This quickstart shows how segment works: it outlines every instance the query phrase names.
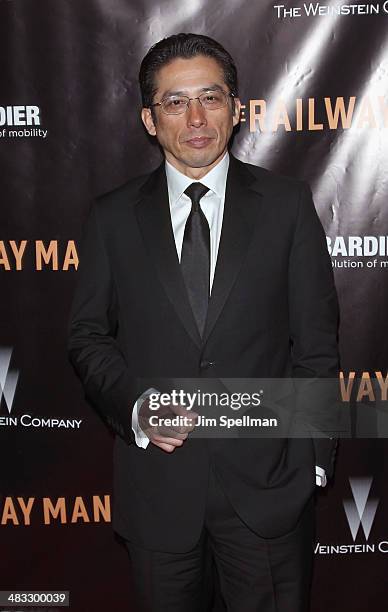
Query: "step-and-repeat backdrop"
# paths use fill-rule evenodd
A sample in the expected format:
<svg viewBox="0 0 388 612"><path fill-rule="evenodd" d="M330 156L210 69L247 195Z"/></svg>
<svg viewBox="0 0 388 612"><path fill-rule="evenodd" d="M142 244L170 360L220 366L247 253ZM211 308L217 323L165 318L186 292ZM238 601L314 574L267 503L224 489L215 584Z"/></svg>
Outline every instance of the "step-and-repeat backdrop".
<svg viewBox="0 0 388 612"><path fill-rule="evenodd" d="M378 418L383 418L387 399L388 331L388 2L273 2L269 0L40 0L17 0L0 3L0 139L1 156L0 259L1 280L0 395L0 590L70 590L71 609L79 612L131 609L131 579L126 551L111 529L112 436L84 401L82 390L66 358L67 319L77 272L82 227L92 198L159 164L160 152L146 135L139 118L140 98L137 81L139 63L150 46L161 38L180 31L204 33L222 42L237 62L243 108L241 125L233 140L233 152L239 159L308 181L313 189L315 204L326 232L341 304L341 342L342 370L339 382L342 401L351 408L353 437L340 444L334 482L318 493L313 612L385 611L387 605L388 539L387 442L382 436Z"/></svg>

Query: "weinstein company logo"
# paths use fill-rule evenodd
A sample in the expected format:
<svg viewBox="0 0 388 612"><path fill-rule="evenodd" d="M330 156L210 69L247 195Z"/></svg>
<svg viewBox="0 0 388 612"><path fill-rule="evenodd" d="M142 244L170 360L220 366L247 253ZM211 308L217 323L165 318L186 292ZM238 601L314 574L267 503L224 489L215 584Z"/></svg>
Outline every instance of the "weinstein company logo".
<svg viewBox="0 0 388 612"><path fill-rule="evenodd" d="M373 479L372 477L366 477L364 478L349 478L349 481L352 497L343 500L343 507L353 542L353 544L346 544L324 545L317 543L315 549L315 554L325 555L340 554L365 553L388 553L388 540L383 540L376 543L369 543L369 537L375 519L376 513L379 503L378 499L370 496ZM359 539L364 539L366 543L355 543Z"/></svg>
<svg viewBox="0 0 388 612"><path fill-rule="evenodd" d="M363 530L366 542L368 540L371 529L376 513L377 507L379 502L376 498L369 499L370 490L372 485L372 478L350 478L349 481L353 497L353 499L347 499L343 500L344 509L352 536L354 542L355 541L361 525Z"/></svg>
<svg viewBox="0 0 388 612"><path fill-rule="evenodd" d="M67 419L37 416L26 413L19 416L14 416L15 395L19 378L19 371L11 368L12 347L0 347L0 412L1 414L1 406L5 406L6 415L0 415L0 427L25 427L33 429L40 429L44 428L55 429L79 429L83 419L67 418Z"/></svg>
<svg viewBox="0 0 388 612"><path fill-rule="evenodd" d="M0 348L0 405L3 399L9 414L11 413L14 401L15 393L19 375L19 371L10 369L10 364L12 352L12 349L8 348Z"/></svg>

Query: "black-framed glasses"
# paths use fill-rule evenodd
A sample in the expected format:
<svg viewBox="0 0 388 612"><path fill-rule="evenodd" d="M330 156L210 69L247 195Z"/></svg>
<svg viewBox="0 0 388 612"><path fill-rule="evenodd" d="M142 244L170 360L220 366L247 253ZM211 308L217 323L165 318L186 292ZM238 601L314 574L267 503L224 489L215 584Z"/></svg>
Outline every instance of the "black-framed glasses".
<svg viewBox="0 0 388 612"><path fill-rule="evenodd" d="M222 90L209 90L196 97L192 97L181 95L174 95L168 96L159 102L150 105L151 107L160 106L163 112L170 115L177 115L185 113L188 108L191 101L194 100L198 100L202 107L208 110L217 110L226 106L228 101L229 97L235 97L233 93L227 93Z"/></svg>

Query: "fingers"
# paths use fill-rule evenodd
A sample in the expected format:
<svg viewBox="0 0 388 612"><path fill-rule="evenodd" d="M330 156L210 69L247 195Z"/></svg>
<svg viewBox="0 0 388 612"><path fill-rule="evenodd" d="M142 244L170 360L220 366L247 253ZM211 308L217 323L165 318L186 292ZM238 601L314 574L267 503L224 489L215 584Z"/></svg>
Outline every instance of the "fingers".
<svg viewBox="0 0 388 612"><path fill-rule="evenodd" d="M189 410L185 407L179 404L169 404L168 408L169 408L170 411L176 415L187 417L191 419L196 420L198 416L198 414L191 410Z"/></svg>
<svg viewBox="0 0 388 612"><path fill-rule="evenodd" d="M148 415L143 414L139 420L139 424L152 443L167 452L173 452L178 446L182 446L183 442L187 439L189 433L194 430L198 416L197 414L179 405L174 405L170 404L166 411L159 415L156 414ZM152 417L157 422L150 423Z"/></svg>
<svg viewBox="0 0 388 612"><path fill-rule="evenodd" d="M153 420L152 424L161 435L168 437L170 436L175 437L179 434L185 434L193 431L196 425L198 416L197 414L187 410L180 406L175 406L169 405L167 411L160 413L156 413L151 416ZM179 409L179 414L172 411Z"/></svg>
<svg viewBox="0 0 388 612"><path fill-rule="evenodd" d="M183 439L170 438L154 434L150 437L150 441L155 445L167 452L173 452L177 447L182 445L184 441Z"/></svg>
<svg viewBox="0 0 388 612"><path fill-rule="evenodd" d="M154 444L163 450L169 453L173 452L175 449L175 447L174 446L163 443L154 443Z"/></svg>
<svg viewBox="0 0 388 612"><path fill-rule="evenodd" d="M171 421L164 425L163 421L167 419L165 419L165 415L162 415L160 419L162 421L159 426L159 431L162 427L167 429L167 427L175 432L182 433L186 433L193 431L196 425L198 414L179 405L170 404L168 407L170 412L171 418L166 420ZM171 423L174 419L174 417L180 417L180 422L175 424Z"/></svg>
<svg viewBox="0 0 388 612"><path fill-rule="evenodd" d="M190 431L191 431L195 428L191 426L167 426L162 423L156 428L159 434L165 437L169 437L185 439Z"/></svg>
<svg viewBox="0 0 388 612"><path fill-rule="evenodd" d="M180 439L173 437L169 437L155 433L152 435L152 439L154 442L154 440L159 443L165 443L169 445L172 445L176 447L182 445L184 441L184 439Z"/></svg>

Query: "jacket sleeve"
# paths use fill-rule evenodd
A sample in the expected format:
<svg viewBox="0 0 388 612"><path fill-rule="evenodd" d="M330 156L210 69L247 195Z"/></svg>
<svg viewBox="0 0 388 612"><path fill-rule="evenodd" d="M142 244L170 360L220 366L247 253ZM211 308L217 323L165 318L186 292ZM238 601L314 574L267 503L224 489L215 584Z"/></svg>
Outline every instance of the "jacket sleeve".
<svg viewBox="0 0 388 612"><path fill-rule="evenodd" d="M77 273L77 281L71 311L69 325L68 348L69 359L83 385L86 400L93 406L111 428L128 443L135 442L131 424L132 407L140 393L137 388L136 380L130 376L124 356L116 340L118 324L117 297L109 259L99 223L97 202L93 205L85 226L80 255L80 261Z"/></svg>
<svg viewBox="0 0 388 612"><path fill-rule="evenodd" d="M330 257L328 253L324 231L314 206L310 188L306 183L302 183L299 199L298 211L289 262L289 302L291 349L293 369L293 377L298 380L296 384L297 398L297 411L307 423L307 428L314 433L313 438L317 465L323 468L329 478L333 473L334 458L337 444L336 434L340 428L338 393L339 355L338 350L338 332L339 310Z"/></svg>

